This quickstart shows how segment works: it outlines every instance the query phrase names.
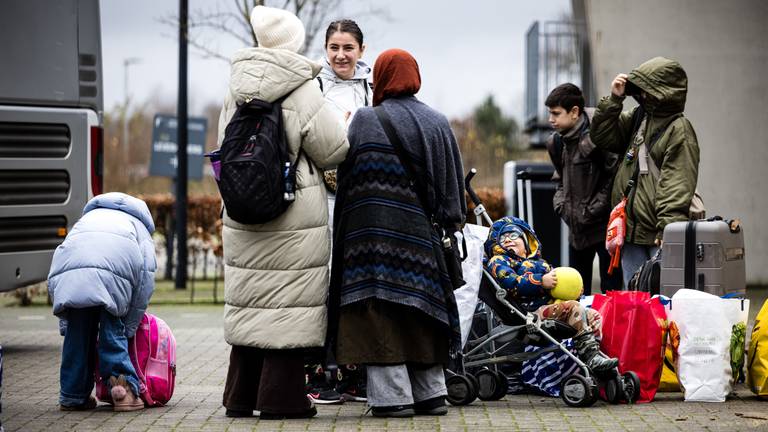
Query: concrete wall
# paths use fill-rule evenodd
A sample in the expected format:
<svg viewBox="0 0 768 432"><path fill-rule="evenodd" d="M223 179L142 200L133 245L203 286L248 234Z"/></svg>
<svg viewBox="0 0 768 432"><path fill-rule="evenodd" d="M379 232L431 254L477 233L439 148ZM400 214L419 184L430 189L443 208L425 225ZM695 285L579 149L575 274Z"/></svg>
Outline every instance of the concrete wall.
<svg viewBox="0 0 768 432"><path fill-rule="evenodd" d="M741 218L745 233L747 280L750 284L768 284L768 25L768 0L646 0L641 2L626 0L573 0L574 19L586 19L591 47L593 71L598 98L610 94L610 84L617 73L626 72L646 60L659 55L678 60L688 73L689 89L685 113L696 130L701 151L699 184L709 215L721 215L726 218Z"/></svg>

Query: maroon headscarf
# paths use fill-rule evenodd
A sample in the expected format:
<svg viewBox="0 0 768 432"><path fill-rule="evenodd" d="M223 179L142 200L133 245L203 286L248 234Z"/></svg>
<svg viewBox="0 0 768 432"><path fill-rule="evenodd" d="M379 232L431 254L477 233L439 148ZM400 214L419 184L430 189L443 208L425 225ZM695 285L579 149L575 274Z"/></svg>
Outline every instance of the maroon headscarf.
<svg viewBox="0 0 768 432"><path fill-rule="evenodd" d="M387 98L401 96L410 96L415 94L420 90L421 82L418 64L411 54L404 50L398 49L390 49L380 54L375 62L373 80L374 78L373 106L377 106Z"/></svg>

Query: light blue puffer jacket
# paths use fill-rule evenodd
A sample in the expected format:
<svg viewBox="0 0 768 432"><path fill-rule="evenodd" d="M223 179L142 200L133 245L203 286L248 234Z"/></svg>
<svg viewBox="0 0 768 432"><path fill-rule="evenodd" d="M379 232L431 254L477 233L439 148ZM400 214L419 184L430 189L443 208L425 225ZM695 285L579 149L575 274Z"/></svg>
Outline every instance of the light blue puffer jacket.
<svg viewBox="0 0 768 432"><path fill-rule="evenodd" d="M114 315L123 319L126 337L133 337L154 289L154 274L156 270L156 261L154 245L151 235L155 227L147 205L141 200L122 193L113 192L96 196L86 204L81 218L74 226L62 244L55 250L48 279L48 290L53 302L53 313L60 318L60 328L62 335L66 332L67 309L102 306Z"/></svg>

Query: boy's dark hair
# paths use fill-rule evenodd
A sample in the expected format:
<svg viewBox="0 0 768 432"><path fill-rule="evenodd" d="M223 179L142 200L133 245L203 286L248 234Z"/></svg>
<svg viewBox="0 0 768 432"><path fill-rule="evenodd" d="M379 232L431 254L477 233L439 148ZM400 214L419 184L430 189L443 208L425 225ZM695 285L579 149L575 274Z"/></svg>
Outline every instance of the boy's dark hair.
<svg viewBox="0 0 768 432"><path fill-rule="evenodd" d="M325 37L325 46L327 46L329 38L336 32L349 33L353 36L358 43L361 49L363 45L363 33L355 21L348 19L343 19L341 20L333 21L327 29Z"/></svg>
<svg viewBox="0 0 768 432"><path fill-rule="evenodd" d="M585 99L580 88L572 83L566 83L558 86L550 92L545 102L545 106L552 108L560 106L569 112L574 106L578 106L580 114L584 112Z"/></svg>

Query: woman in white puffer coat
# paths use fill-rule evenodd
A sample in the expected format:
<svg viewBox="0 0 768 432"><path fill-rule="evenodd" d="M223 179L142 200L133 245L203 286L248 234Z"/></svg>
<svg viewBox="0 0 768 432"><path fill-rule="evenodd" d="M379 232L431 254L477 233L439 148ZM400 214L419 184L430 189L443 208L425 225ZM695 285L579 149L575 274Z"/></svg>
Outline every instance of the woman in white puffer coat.
<svg viewBox="0 0 768 432"><path fill-rule="evenodd" d="M230 85L219 122L219 140L221 144L226 125L240 103L253 99L273 102L284 96L282 111L289 154L293 161L302 149L298 164L295 202L281 215L268 223L257 225L242 225L224 215L223 239L225 271L224 337L232 347L223 400L227 417L249 417L258 409L261 419L311 417L317 413L304 391L303 355L308 348L323 347L327 325L328 265L330 250L327 216L327 197L320 169L335 167L345 158L348 146L344 128L323 98L315 79L322 67L296 52L304 45L304 26L296 16L282 9L256 6L251 13L251 22L259 47L241 49L233 56Z"/></svg>

